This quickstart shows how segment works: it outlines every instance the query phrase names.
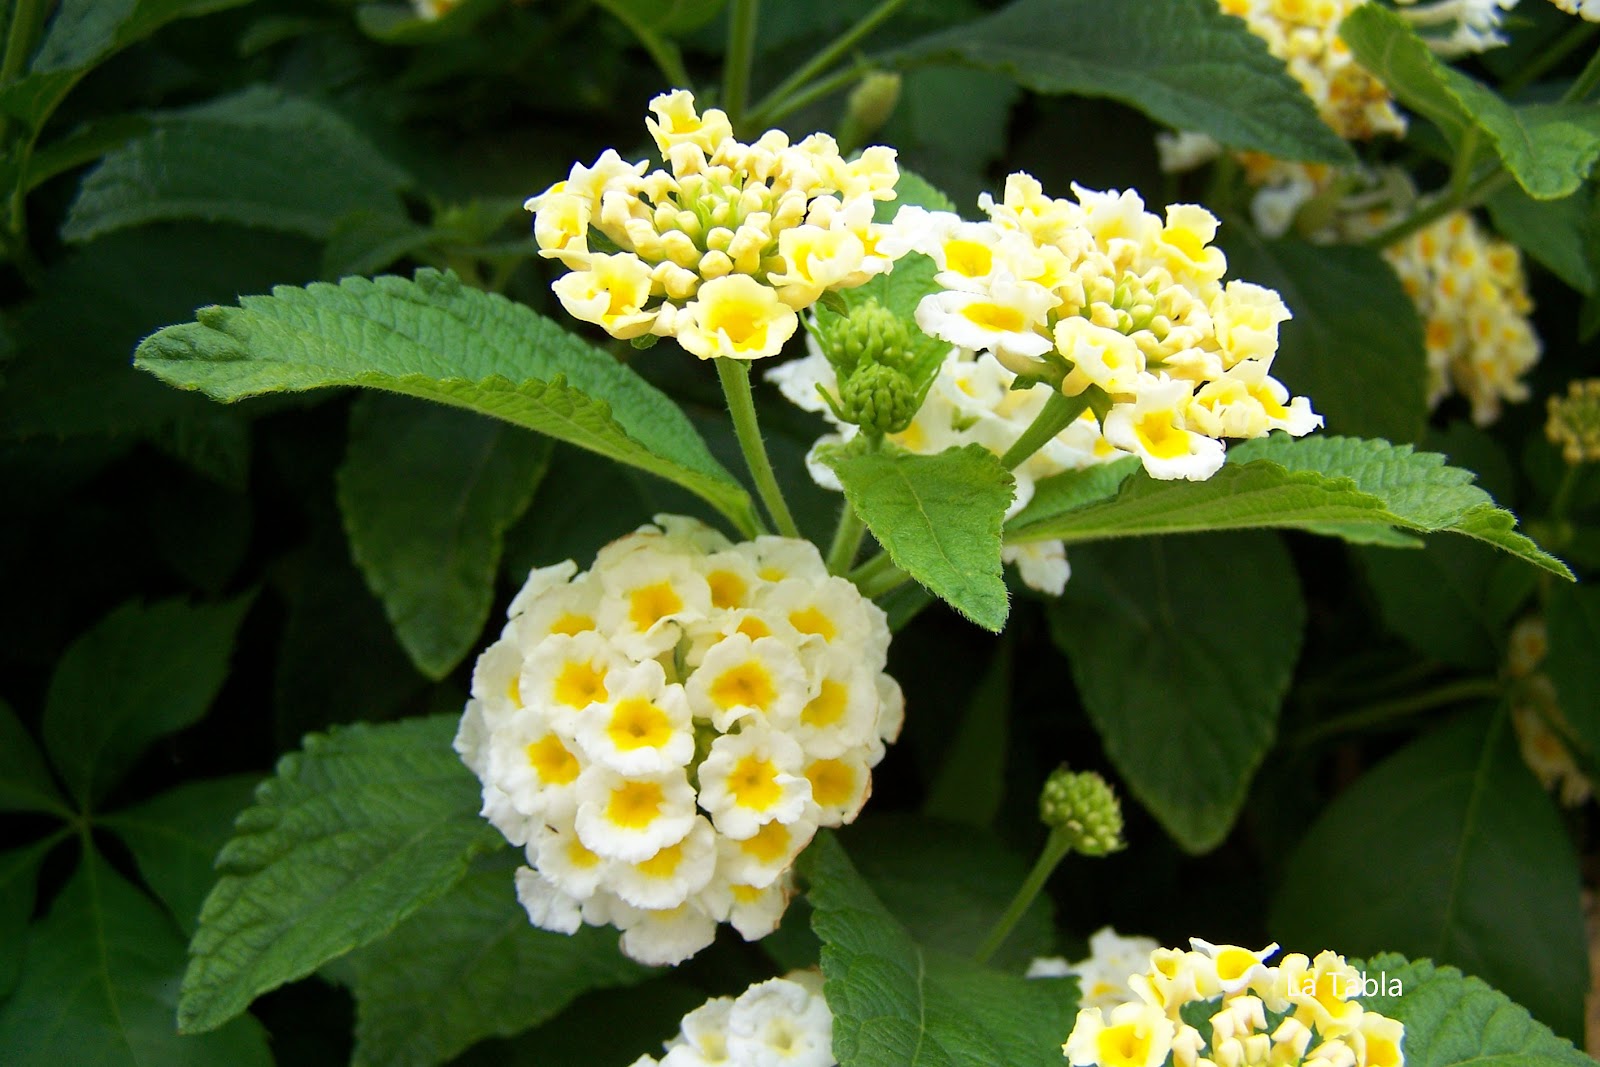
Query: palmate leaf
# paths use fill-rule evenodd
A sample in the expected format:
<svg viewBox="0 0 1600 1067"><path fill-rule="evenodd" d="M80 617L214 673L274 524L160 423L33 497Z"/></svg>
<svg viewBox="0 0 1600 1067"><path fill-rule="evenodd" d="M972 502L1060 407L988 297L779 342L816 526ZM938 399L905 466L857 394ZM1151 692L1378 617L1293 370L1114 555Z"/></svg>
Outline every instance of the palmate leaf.
<svg viewBox="0 0 1600 1067"><path fill-rule="evenodd" d="M49 812L64 813L66 809L37 745L10 705L0 698L0 812Z"/></svg>
<svg viewBox="0 0 1600 1067"><path fill-rule="evenodd" d="M214 1029L239 1013L259 994L310 973L321 965L384 934L460 880L473 856L497 846L501 836L479 817L479 784L451 750L457 717L440 716L377 726L363 724L308 737L303 752L284 757L275 774L258 788L255 805L239 815L233 836L216 860L220 876L202 908L179 1004L179 1024L187 1033Z"/></svg>
<svg viewBox="0 0 1600 1067"><path fill-rule="evenodd" d="M1016 0L995 13L913 43L892 57L906 64L951 60L1009 74L1026 87L1042 93L1067 93L1116 99L1177 128L1205 133L1231 147L1261 151L1279 158L1336 163L1351 162L1350 148L1319 119L1313 104L1260 39L1250 33L1243 20L1224 14L1213 0L1141 0L1137 3L1109 4L1101 0Z"/></svg>
<svg viewBox="0 0 1600 1067"><path fill-rule="evenodd" d="M181 388L197 389L218 400L231 401L258 394L352 385L383 389L477 411L549 435L672 480L706 499L745 533L754 533L754 514L749 496L713 457L682 411L669 399L629 369L523 305L465 286L453 275L424 268L412 281L393 276L275 289L272 296L244 297L239 306L201 308L195 322L165 328L139 344L134 364Z"/></svg>
<svg viewBox="0 0 1600 1067"><path fill-rule="evenodd" d="M1570 569L1515 530L1515 517L1474 484L1472 472L1446 465L1444 456L1382 441L1317 435L1295 439L1278 433L1232 447L1224 467L1206 482L1157 481L1129 462L1069 472L1039 482L1031 503L1009 521L1006 532L1008 543L1058 539L1071 543L1141 535L1255 528L1290 528L1346 538L1359 543L1384 543L1383 530L1416 533L1448 532L1476 538L1570 581Z"/></svg>

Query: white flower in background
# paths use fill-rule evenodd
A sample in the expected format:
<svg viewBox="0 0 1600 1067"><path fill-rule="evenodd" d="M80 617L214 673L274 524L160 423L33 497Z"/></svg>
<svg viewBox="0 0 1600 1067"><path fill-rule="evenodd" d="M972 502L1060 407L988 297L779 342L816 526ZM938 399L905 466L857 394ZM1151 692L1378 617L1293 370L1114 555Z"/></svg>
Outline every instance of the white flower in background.
<svg viewBox="0 0 1600 1067"><path fill-rule="evenodd" d="M752 985L736 998L716 997L683 1017L679 1034L666 1042L663 1057L641 1056L630 1067L828 1067L837 1067L832 1051L832 1015L822 994L822 978L814 971L799 971Z"/></svg>
<svg viewBox="0 0 1600 1067"><path fill-rule="evenodd" d="M1555 5L1566 13L1578 16L1588 21L1600 22L1600 0L1551 0Z"/></svg>
<svg viewBox="0 0 1600 1067"><path fill-rule="evenodd" d="M1149 968L1151 954L1161 946L1154 939L1140 936L1123 937L1108 925L1092 935L1089 942L1090 956L1075 963L1059 958L1040 958L1031 962L1026 977L1077 977L1080 991L1080 1007L1110 1009L1133 998L1129 983L1131 977Z"/></svg>
<svg viewBox="0 0 1600 1067"><path fill-rule="evenodd" d="M1414 27L1433 51L1447 59L1478 53L1506 44L1508 39L1500 32L1504 13L1514 8L1519 0L1397 0L1402 5L1398 10Z"/></svg>
<svg viewBox="0 0 1600 1067"><path fill-rule="evenodd" d="M498 640L479 657L455 748L483 782L483 815L526 853L528 865L516 874L517 893L535 926L569 934L583 924L619 927L624 952L645 963L674 965L708 945L723 921L751 941L775 930L794 888L788 869L819 827L853 821L870 791L870 772L898 733L904 712L898 686L883 672L890 640L885 615L850 584L829 576L814 545L771 536L736 545L694 520L660 515L657 522L604 547L587 573L570 561L532 571Z"/></svg>

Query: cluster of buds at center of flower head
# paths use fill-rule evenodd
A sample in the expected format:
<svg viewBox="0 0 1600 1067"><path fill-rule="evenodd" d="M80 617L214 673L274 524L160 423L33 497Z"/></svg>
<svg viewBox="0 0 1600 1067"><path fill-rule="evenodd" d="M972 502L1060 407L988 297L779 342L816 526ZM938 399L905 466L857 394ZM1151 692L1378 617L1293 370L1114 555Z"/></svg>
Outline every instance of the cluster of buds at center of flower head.
<svg viewBox="0 0 1600 1067"><path fill-rule="evenodd" d="M599 325L616 338L671 337L696 356L749 359L777 354L799 325L797 312L815 304L824 292L855 287L892 268L892 259L877 248L882 227L872 221L877 201L894 199L898 175L894 150L874 145L847 163L833 138L819 132L791 145L783 131L769 130L750 145L735 140L728 116L715 108L698 115L691 94L681 90L654 98L647 125L668 167L646 172L646 162L629 163L608 149L591 168L575 164L568 178L527 201L540 254L572 269L552 285L564 308L577 319ZM596 232L614 251L592 247Z"/></svg>
<svg viewBox="0 0 1600 1067"><path fill-rule="evenodd" d="M1063 1051L1075 1067L1158 1067L1169 1060L1174 1067L1403 1067L1403 1024L1364 1007L1360 1000L1366 978L1337 954L1326 950L1312 959L1296 952L1269 966L1276 943L1258 952L1232 945L1216 945L1194 938L1189 951L1160 948L1150 954L1148 969L1127 980L1133 995L1108 1010L1098 1006L1081 1009ZM1193 1024L1199 1020L1210 1023L1205 1031Z"/></svg>
<svg viewBox="0 0 1600 1067"><path fill-rule="evenodd" d="M570 934L582 923L619 927L624 953L651 965L679 963L710 943L723 920L753 941L776 928L793 890L791 864L819 827L852 822L870 793L870 772L900 729L904 705L897 683L883 672L890 638L885 615L844 579L830 576L810 542L769 536L736 545L691 518L664 516L600 550L592 570L579 574L573 561L534 570L513 603L504 633L479 659L455 748L483 782L483 814L515 845L524 847L529 866L517 872L518 895L536 926Z"/></svg>

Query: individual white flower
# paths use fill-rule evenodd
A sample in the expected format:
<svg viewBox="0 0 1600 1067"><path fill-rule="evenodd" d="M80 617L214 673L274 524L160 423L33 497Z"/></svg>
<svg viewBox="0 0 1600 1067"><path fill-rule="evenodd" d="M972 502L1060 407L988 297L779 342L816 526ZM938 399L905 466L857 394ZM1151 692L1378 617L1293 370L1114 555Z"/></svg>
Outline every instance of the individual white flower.
<svg viewBox="0 0 1600 1067"><path fill-rule="evenodd" d="M1002 561L1016 566L1021 580L1030 587L1053 596L1061 595L1070 576L1071 570L1063 543L1059 541L1040 541L1003 546Z"/></svg>
<svg viewBox="0 0 1600 1067"><path fill-rule="evenodd" d="M804 774L804 752L792 737L757 723L745 723L737 734L723 734L713 742L709 753L699 768L699 803L709 812L719 832L735 840L750 838L767 822L790 823L803 813L811 796L811 786Z"/></svg>
<svg viewBox="0 0 1600 1067"><path fill-rule="evenodd" d="M721 640L708 650L685 688L696 717L709 719L716 730L725 731L740 720L752 715L759 721L794 721L805 702L805 669L795 648L776 637L751 638L737 631Z"/></svg>
<svg viewBox="0 0 1600 1067"><path fill-rule="evenodd" d="M1158 479L1206 480L1220 468L1224 460L1224 450L1221 441L1187 429L1186 413L1192 395L1190 382L1163 377L1141 385L1133 405L1116 405L1107 416L1104 426L1107 439L1117 446L1139 456L1149 474Z"/></svg>
<svg viewBox="0 0 1600 1067"><path fill-rule="evenodd" d="M715 937L717 923L696 901L692 900L673 908L643 911L633 918L616 923L624 931L619 942L624 953L642 963L658 966L671 966L683 962L711 944Z"/></svg>
<svg viewBox="0 0 1600 1067"><path fill-rule="evenodd" d="M1074 1067L1159 1067L1171 1052L1176 1028L1164 1013L1150 1005L1130 1001L1113 1007L1108 1020L1099 1008L1081 1009L1063 1051Z"/></svg>
<svg viewBox="0 0 1600 1067"><path fill-rule="evenodd" d="M656 910L676 907L703 888L712 880L717 864L717 834L703 816L696 816L688 834L674 844L665 846L646 859L629 864L617 864L610 873L609 883L621 899L638 908Z"/></svg>
<svg viewBox="0 0 1600 1067"><path fill-rule="evenodd" d="M686 766L694 753L692 718L688 702L680 685L665 683L664 671L659 662L649 659L634 667L612 673L610 702L592 704L578 715L572 733L588 758L625 774L648 774Z"/></svg>
<svg viewBox="0 0 1600 1067"><path fill-rule="evenodd" d="M634 1067L646 1064L661 1067L836 1067L832 1051L832 1015L823 996L821 978L814 971L797 971L750 986L736 998L715 997L683 1018L679 1034L665 1042L665 1055L659 1060L646 1056L636 1061Z"/></svg>
<svg viewBox="0 0 1600 1067"><path fill-rule="evenodd" d="M576 825L578 836L589 849L605 857L632 862L646 859L662 848L680 841L695 824L695 792L681 767L649 775L623 775L609 768L597 765L589 768L578 778Z"/></svg>
<svg viewBox="0 0 1600 1067"><path fill-rule="evenodd" d="M581 925L581 909L579 900L562 891L540 873L524 866L515 872L515 883L518 899L527 912L533 925L552 933L574 934Z"/></svg>

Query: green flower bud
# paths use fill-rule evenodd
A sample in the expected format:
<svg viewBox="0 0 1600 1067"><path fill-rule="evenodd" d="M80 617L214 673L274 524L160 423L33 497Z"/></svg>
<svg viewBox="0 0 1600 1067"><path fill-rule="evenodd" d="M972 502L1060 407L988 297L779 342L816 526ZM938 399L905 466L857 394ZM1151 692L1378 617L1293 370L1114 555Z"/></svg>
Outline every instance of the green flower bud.
<svg viewBox="0 0 1600 1067"><path fill-rule="evenodd" d="M1111 787L1099 774L1092 772L1072 772L1064 766L1051 773L1044 786L1040 798L1040 818L1051 829L1063 831L1070 837L1073 850L1088 856L1104 856L1125 847L1122 839L1123 819L1119 802Z"/></svg>
<svg viewBox="0 0 1600 1067"><path fill-rule="evenodd" d="M818 314L813 328L838 380L838 397L826 396L838 418L877 433L895 433L904 430L914 417L926 385L917 377L915 337L905 321L873 298L851 306L844 314Z"/></svg>
<svg viewBox="0 0 1600 1067"><path fill-rule="evenodd" d="M882 127L894 111L901 93L902 79L900 73L876 71L865 75L849 95L842 127L850 133L849 141L859 143Z"/></svg>
<svg viewBox="0 0 1600 1067"><path fill-rule="evenodd" d="M913 339L910 329L904 321L875 299L868 299L850 309L848 313L826 324L820 323L826 342L823 347L830 361L841 378L855 370L864 360L902 369L911 358Z"/></svg>
<svg viewBox="0 0 1600 1067"><path fill-rule="evenodd" d="M841 380L839 409L845 420L881 433L894 433L904 429L916 414L918 399L913 381L901 371L893 367L871 362L863 362L848 376Z"/></svg>

